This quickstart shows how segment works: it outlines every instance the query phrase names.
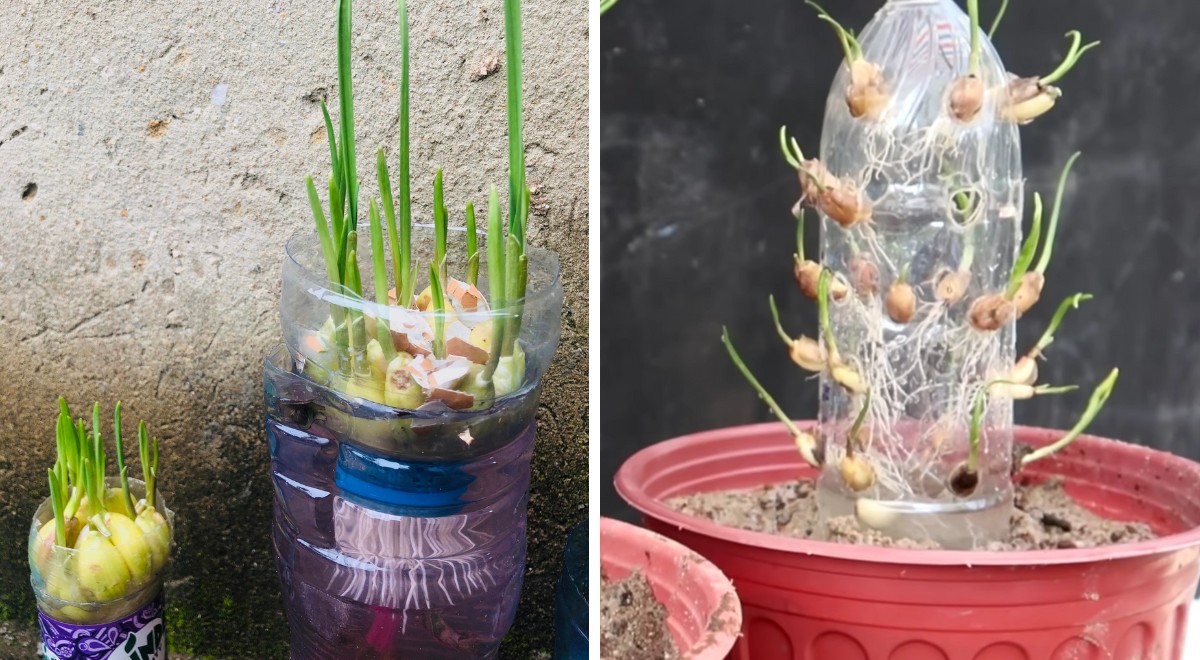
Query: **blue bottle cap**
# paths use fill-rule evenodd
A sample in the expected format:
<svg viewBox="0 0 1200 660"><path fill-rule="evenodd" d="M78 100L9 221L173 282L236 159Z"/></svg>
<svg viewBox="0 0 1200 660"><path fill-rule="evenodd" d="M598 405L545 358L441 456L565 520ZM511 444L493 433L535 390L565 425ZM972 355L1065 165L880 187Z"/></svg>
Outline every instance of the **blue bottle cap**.
<svg viewBox="0 0 1200 660"><path fill-rule="evenodd" d="M461 463L428 463L404 461L367 452L344 443L340 447L334 481L345 496L371 508L394 514L425 517L452 515L460 510L465 503L461 498L475 478L464 470Z"/></svg>

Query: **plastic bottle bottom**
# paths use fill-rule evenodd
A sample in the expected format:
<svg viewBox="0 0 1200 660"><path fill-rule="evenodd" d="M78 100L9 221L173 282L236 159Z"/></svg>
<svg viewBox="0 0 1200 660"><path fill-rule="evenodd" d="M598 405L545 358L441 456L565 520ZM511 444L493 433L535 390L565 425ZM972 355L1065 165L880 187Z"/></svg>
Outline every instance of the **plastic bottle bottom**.
<svg viewBox="0 0 1200 660"><path fill-rule="evenodd" d="M819 515L818 533L828 538L831 520L847 517L856 521L860 532L877 533L894 540L904 540L918 543L931 542L946 550L973 549L983 546L987 539L1007 538L1012 514L1012 488L989 492L970 499L919 500L873 496L851 496L838 486L831 487L823 478L818 480L816 492Z"/></svg>

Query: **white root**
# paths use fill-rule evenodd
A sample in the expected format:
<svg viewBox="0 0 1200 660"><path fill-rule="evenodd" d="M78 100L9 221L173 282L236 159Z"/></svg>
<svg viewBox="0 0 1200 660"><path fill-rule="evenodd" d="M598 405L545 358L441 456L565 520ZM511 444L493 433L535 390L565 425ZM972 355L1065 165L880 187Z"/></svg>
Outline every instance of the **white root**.
<svg viewBox="0 0 1200 660"><path fill-rule="evenodd" d="M395 516L365 509L340 498L334 504L336 550L340 555L327 586L329 592L355 601L402 611L401 632L405 632L410 612L449 607L479 592L500 585L500 576L494 575L494 563L483 549L490 548L495 535L474 526L478 523L466 515L425 518Z"/></svg>

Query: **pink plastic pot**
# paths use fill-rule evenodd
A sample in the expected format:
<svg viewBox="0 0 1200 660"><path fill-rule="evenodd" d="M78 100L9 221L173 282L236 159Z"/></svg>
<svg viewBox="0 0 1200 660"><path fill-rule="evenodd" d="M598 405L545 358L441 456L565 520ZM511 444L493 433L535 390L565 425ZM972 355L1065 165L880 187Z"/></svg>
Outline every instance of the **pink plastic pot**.
<svg viewBox="0 0 1200 660"><path fill-rule="evenodd" d="M647 526L677 540L712 560L737 586L744 610L743 636L731 657L743 660L1182 660L1188 610L1200 577L1200 465L1174 455L1086 435L1055 457L1033 464L1027 472L1035 478L1064 476L1067 492L1081 504L1107 517L1149 523L1162 538L1151 541L1094 549L1006 552L902 550L829 543L737 530L675 512L662 502L676 495L725 489L751 488L817 474L799 459L790 438L780 424L763 424L695 434L657 444L632 456L615 476L619 494L644 514ZM1038 447L1058 437L1058 431L1018 427L1015 439Z"/></svg>
<svg viewBox="0 0 1200 660"><path fill-rule="evenodd" d="M654 532L617 520L601 517L601 568L610 580L624 579L634 570L640 570L651 584L655 596L668 611L668 626L683 660L720 660L726 657L740 633L742 621L741 606L730 580L713 564L681 544Z"/></svg>

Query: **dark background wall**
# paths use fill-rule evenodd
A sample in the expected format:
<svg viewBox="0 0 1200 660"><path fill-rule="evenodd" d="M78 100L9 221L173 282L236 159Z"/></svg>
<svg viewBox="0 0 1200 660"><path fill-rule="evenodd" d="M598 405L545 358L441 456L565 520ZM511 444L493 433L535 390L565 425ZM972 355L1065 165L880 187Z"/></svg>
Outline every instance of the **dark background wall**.
<svg viewBox="0 0 1200 660"><path fill-rule="evenodd" d="M766 298L774 292L788 328L813 334L816 307L799 296L790 274L794 224L788 210L798 196L797 182L776 148L776 131L785 123L810 154L817 151L824 104L841 53L832 32L799 0L623 0L601 20L602 163L602 510L605 515L634 518L612 489L612 474L630 454L654 442L698 430L768 420L768 412L733 368L718 339L725 323L750 366L793 417L808 418L816 413L815 387L788 360L771 328ZM1052 112L1022 131L1027 190L1052 194L1062 164L1075 149L1084 151L1065 195L1064 215L1043 301L1020 325L1020 347L1036 340L1061 298L1081 290L1098 296L1068 318L1042 370L1043 383L1078 383L1088 390L1113 364L1123 369L1118 388L1091 431L1200 458L1200 313L1200 215L1200 199L1192 192L1200 174L1200 59L1190 41L1200 18L1200 4L1171 0L1133 3L1013 0L995 42L1010 71L1041 76L1057 67L1067 44L1062 35L1072 28L1102 42L1063 80L1064 97ZM1087 392L1026 402L1018 407L1018 422L1062 428L1074 424ZM824 6L848 28L862 29L882 0L830 0ZM985 26L1000 2L981 2ZM816 231L810 231L808 250L816 250Z"/></svg>

